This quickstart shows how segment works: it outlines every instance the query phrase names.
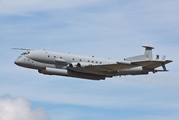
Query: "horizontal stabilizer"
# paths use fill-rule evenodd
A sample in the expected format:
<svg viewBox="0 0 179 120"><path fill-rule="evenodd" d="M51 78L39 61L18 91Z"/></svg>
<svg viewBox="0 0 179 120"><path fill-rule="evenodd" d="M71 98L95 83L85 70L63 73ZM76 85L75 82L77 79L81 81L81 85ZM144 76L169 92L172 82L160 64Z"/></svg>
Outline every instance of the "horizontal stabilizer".
<svg viewBox="0 0 179 120"><path fill-rule="evenodd" d="M153 48L155 47L145 45L141 46L149 50L155 49Z"/></svg>
<svg viewBox="0 0 179 120"><path fill-rule="evenodd" d="M137 61L148 60L152 60L153 58L152 53L152 49L154 49L154 47L143 45L145 46L141 46L145 48L145 50L144 54L140 55L127 58L123 59L126 61Z"/></svg>

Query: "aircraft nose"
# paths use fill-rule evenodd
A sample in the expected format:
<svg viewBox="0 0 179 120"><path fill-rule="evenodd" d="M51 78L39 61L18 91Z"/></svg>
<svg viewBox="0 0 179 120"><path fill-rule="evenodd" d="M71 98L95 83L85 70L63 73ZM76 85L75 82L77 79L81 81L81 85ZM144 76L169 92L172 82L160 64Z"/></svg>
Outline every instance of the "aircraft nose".
<svg viewBox="0 0 179 120"><path fill-rule="evenodd" d="M22 62L20 57L19 57L13 62L17 65L20 65Z"/></svg>
<svg viewBox="0 0 179 120"><path fill-rule="evenodd" d="M17 65L20 63L18 59L17 59L13 62Z"/></svg>

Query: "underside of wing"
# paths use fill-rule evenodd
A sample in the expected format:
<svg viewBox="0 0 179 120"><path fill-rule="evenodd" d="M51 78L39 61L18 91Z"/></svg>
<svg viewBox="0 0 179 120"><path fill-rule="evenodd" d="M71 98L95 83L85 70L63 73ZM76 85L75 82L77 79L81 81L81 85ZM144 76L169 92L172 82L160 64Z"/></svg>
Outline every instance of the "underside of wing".
<svg viewBox="0 0 179 120"><path fill-rule="evenodd" d="M125 62L126 63L122 62L118 62L115 64L106 64L100 65L86 66L83 68L87 69L91 69L101 71L108 71L106 72L114 71L118 71L128 69L135 67L137 66L135 65L131 65L131 63L127 62L129 63Z"/></svg>
<svg viewBox="0 0 179 120"><path fill-rule="evenodd" d="M161 66L165 69L163 70L166 71L165 64L172 62L173 61L167 60L163 61L155 60L147 60L143 61L129 62L118 62L111 64L89 65L82 66L76 65L79 66L70 70L73 70L77 72L87 73L92 74L99 75L112 76L119 75L120 72L123 71L129 70L134 68L135 69L137 67L141 67L141 68L146 70L147 71L154 71L155 69L156 68ZM128 74L130 74L129 72Z"/></svg>
<svg viewBox="0 0 179 120"><path fill-rule="evenodd" d="M103 75L110 76L117 75L118 72L124 70L125 70L139 66L140 65L133 65L129 62L115 62L117 63L109 64L91 65L78 68L76 70L80 72L88 73L92 74Z"/></svg>
<svg viewBox="0 0 179 120"><path fill-rule="evenodd" d="M146 61L140 61L132 62L132 64L141 66L146 69L151 70L153 70L158 67L163 66L166 64L170 63L171 62L173 61L171 60L167 60L163 61L157 60L150 60Z"/></svg>

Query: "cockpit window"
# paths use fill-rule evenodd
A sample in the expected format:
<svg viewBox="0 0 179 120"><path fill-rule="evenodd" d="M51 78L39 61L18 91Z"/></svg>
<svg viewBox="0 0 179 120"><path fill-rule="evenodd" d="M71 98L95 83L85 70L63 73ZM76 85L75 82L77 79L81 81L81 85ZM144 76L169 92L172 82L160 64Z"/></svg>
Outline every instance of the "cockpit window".
<svg viewBox="0 0 179 120"><path fill-rule="evenodd" d="M26 55L30 54L29 50L28 52L25 52L20 55Z"/></svg>

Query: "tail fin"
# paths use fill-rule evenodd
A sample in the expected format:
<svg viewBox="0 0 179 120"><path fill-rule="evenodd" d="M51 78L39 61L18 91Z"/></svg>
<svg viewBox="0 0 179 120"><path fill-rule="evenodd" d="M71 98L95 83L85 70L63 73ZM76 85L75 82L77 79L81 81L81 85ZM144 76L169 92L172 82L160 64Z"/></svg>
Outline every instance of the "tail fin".
<svg viewBox="0 0 179 120"><path fill-rule="evenodd" d="M152 50L153 48L154 50L154 47L148 46L141 46L145 48L145 51L143 55L140 55L127 58L123 59L126 61L134 61L147 60L152 60L153 59Z"/></svg>

